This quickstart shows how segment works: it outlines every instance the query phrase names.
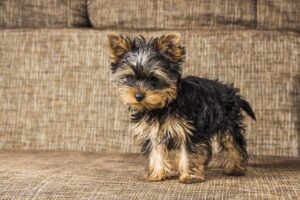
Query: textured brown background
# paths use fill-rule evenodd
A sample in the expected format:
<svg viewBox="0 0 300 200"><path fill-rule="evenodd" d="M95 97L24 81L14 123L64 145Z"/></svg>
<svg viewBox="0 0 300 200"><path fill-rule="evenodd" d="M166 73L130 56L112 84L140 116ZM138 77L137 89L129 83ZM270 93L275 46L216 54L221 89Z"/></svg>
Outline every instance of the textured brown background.
<svg viewBox="0 0 300 200"><path fill-rule="evenodd" d="M88 10L91 22L93 26L99 28L154 29L200 29L204 27L219 27L231 29L249 29L282 30L287 30L300 31L300 0L208 0L158 0L152 1L130 0L126 0L126 3L121 3L117 0L88 0Z"/></svg>
<svg viewBox="0 0 300 200"><path fill-rule="evenodd" d="M0 148L9 149L38 149L131 152L137 152L138 148L134 144L132 137L128 132L128 114L126 109L120 102L115 90L109 81L110 77L107 47L107 31L67 30L57 30L42 29L42 30L0 31L0 59L2 63L0 67L0 90L1 94L0 105ZM283 155L298 156L299 119L300 71L299 65L300 39L297 34L273 32L247 31L201 30L203 31L182 31L182 43L187 47L187 61L184 65L184 74L203 76L210 78L218 78L223 81L234 82L235 86L241 88L241 93L252 104L257 116L257 123L247 120L249 148L251 154ZM134 34L153 35L158 35L162 32L134 32Z"/></svg>
<svg viewBox="0 0 300 200"><path fill-rule="evenodd" d="M154 29L196 29L204 26L231 27L251 27L255 26L255 22L256 12L255 14L256 5L254 0L226 0L214 0L210 1L204 0L159 0L151 1L127 0L126 3L120 3L123 1L115 0L104 1L102 0L89 0L88 9L91 21L94 26L100 28L110 28L115 27L119 28Z"/></svg>
<svg viewBox="0 0 300 200"><path fill-rule="evenodd" d="M300 1L296 0L143 0L11 0L0 0L0 185L0 199L163 199L297 199L300 195L299 157L300 149ZM129 132L128 115L110 81L109 63L106 42L107 33L116 30L123 32L127 29L140 29L129 34L158 35L164 32L157 30L181 30L183 45L187 46L187 61L184 66L184 73L229 81L241 88L241 93L252 104L259 120L255 123L247 118L248 128L248 148L251 155L249 169L245 177L234 177L224 176L221 167L207 169L207 182L191 185L183 185L174 180L156 183L149 183L144 180L145 159L139 154L115 153L111 152L139 152ZM63 29L69 27L89 27L93 25L100 30L83 28L79 29ZM71 151L98 151L91 153L77 152ZM220 157L211 164L219 164ZM278 156L260 156L264 154Z"/></svg>
<svg viewBox="0 0 300 200"><path fill-rule="evenodd" d="M89 24L88 16L87 11L87 5L86 0L0 0L0 27L12 28L25 27L59 27L88 26Z"/></svg>
<svg viewBox="0 0 300 200"><path fill-rule="evenodd" d="M275 157L251 156L249 170L246 177L239 177L225 176L219 166L219 159L213 160L210 167L207 171L207 182L196 184L181 184L174 180L170 180L162 182L146 182L144 178L144 165L145 159L139 154L103 154L71 152L21 152L15 151L9 152L0 152L1 167L0 180L0 198L5 199L81 199L134 199L138 200L145 199L184 200L199 199L247 199L251 200L256 199L298 199L300 191L300 177L299 170L300 160L295 158L279 157Z"/></svg>
<svg viewBox="0 0 300 200"><path fill-rule="evenodd" d="M276 29L285 30L295 30L299 32L300 32L300 1L298 0L257 0L257 12L258 28Z"/></svg>

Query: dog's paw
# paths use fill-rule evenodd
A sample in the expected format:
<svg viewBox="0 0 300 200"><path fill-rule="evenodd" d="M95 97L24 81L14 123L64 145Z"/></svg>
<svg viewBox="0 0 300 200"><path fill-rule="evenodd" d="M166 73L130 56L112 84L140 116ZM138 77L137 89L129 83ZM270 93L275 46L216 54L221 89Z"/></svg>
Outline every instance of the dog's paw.
<svg viewBox="0 0 300 200"><path fill-rule="evenodd" d="M169 180L176 179L179 177L179 173L175 171L172 171L167 174L166 175L165 180Z"/></svg>
<svg viewBox="0 0 300 200"><path fill-rule="evenodd" d="M224 170L225 174L231 176L245 176L246 172L246 168L245 167L237 166L232 166L234 167L226 168Z"/></svg>
<svg viewBox="0 0 300 200"><path fill-rule="evenodd" d="M150 176L148 175L146 179L148 180L146 181L153 182L158 182L162 181L167 180L168 177L166 176Z"/></svg>
<svg viewBox="0 0 300 200"><path fill-rule="evenodd" d="M146 178L147 181L152 182L156 182L160 181L169 180L173 179L178 178L179 174L174 169L170 169L166 171L163 170L155 173L152 171L149 172Z"/></svg>
<svg viewBox="0 0 300 200"><path fill-rule="evenodd" d="M204 175L200 176L202 175L183 175L179 177L179 181L180 183L189 184L203 182L205 181L205 179Z"/></svg>

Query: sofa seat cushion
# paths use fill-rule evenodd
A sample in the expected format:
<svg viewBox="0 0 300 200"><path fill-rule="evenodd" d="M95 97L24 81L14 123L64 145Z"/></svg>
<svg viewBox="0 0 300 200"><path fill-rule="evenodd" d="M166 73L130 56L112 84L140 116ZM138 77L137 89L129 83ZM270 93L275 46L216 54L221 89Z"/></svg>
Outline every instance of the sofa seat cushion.
<svg viewBox="0 0 300 200"><path fill-rule="evenodd" d="M177 180L170 180L162 182L153 182L149 183L144 180L145 168L145 158L139 154L117 154L111 153L103 154L97 153L38 151L33 152L7 151L0 151L0 197L4 199L48 199L52 198L59 199L173 199L257 199L296 199L300 194L300 158L284 157L250 156L250 166L246 176L242 177L232 177L224 175L218 161L221 159L217 156L211 162L206 174L207 178L206 182L188 185L178 183Z"/></svg>

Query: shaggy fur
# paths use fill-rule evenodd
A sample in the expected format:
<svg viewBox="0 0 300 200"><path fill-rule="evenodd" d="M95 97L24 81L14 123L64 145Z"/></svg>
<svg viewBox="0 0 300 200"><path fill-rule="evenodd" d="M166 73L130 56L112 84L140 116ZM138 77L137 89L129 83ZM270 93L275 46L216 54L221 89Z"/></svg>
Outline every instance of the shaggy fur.
<svg viewBox="0 0 300 200"><path fill-rule="evenodd" d="M232 84L224 84L220 81L190 76L182 78L182 70L181 66L185 58L185 49L179 43L180 36L176 34L170 34L155 38L147 42L142 36L131 39L125 36L117 35L108 35L109 40L112 72L122 100L128 107L131 114L132 128L138 141L142 147L142 152L149 156L148 181L160 181L172 177L175 171L179 171L179 181L183 183L191 183L205 181L204 169L211 156L211 140L215 135L225 153L224 170L227 175L244 175L248 159L244 129L242 110L255 120L255 115L249 103L238 94L238 89L234 88ZM170 155L171 150L176 151L176 158L172 159Z"/></svg>

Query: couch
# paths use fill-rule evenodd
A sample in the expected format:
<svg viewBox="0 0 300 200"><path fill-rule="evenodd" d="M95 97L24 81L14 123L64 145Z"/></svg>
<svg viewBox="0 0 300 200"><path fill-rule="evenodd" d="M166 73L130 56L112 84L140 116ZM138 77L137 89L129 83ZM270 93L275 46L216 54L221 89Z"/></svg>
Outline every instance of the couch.
<svg viewBox="0 0 300 200"><path fill-rule="evenodd" d="M0 0L0 7L0 199L296 199L300 198L300 17L300 1L296 0L172 0L155 0L151 1L131 0L122 1L118 0ZM147 37L156 36L166 32L179 32L188 52L183 73L231 82L241 89L241 94L252 104L257 116L256 123L246 118L248 149L250 155L249 168L245 177L233 177L224 175L220 163L221 158L216 152L206 172L207 182L192 184L181 184L175 179L162 182L148 182L144 179L146 158L139 153L139 149L130 132L128 113L120 101L116 90L111 82L110 64L107 46L107 33L116 32L132 36L141 34Z"/></svg>

